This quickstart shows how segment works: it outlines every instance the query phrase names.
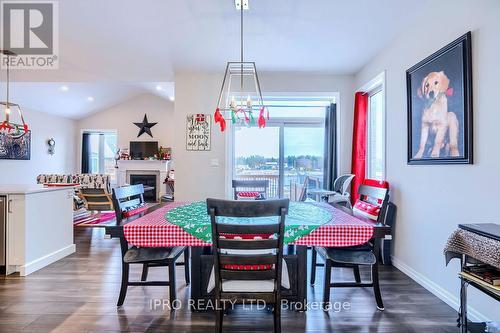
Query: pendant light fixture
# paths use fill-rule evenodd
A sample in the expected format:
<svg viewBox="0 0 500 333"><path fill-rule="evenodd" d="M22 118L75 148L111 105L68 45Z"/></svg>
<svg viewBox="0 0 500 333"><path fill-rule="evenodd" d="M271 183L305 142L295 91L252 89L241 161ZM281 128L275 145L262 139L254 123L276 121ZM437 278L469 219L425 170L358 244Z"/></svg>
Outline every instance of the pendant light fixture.
<svg viewBox="0 0 500 333"><path fill-rule="evenodd" d="M248 10L248 0L235 0L236 9L240 11L240 62L227 62L225 73L220 92L214 117L215 122L220 125L220 129L223 133L227 125L224 116L230 114L233 125L237 123L251 125L255 124L256 113L258 113L258 120L257 121L259 128L265 127L266 121L264 114L267 110L267 119L269 119L269 114L263 100L261 89L256 67L255 62L248 62L244 61L244 44L243 36L244 10Z"/></svg>
<svg viewBox="0 0 500 333"><path fill-rule="evenodd" d="M10 88L10 57L18 55L10 50L0 50L0 53L7 57L5 58L1 58L2 62L5 59L7 63L6 68L6 101L0 101L0 105L4 107L5 120L0 123L0 133L3 134L9 135L13 137L21 137L29 131L28 125L25 123L23 115L22 110L19 104L14 103L10 102L9 98ZM10 117L13 109L17 108L20 118L22 122L22 125L17 124L10 122Z"/></svg>

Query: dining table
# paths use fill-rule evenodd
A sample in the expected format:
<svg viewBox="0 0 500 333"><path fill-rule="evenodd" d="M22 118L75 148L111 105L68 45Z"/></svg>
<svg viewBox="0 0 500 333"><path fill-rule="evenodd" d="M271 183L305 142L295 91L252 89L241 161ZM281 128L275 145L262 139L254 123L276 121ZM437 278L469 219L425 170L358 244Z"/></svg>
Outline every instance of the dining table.
<svg viewBox="0 0 500 333"><path fill-rule="evenodd" d="M307 311L307 247L350 247L372 242L375 255L380 259L380 244L386 236L391 236L391 227L353 214L351 210L340 205L312 202L291 202L286 220L284 245L284 258L288 269L290 288L281 290L282 298L292 302L294 308L300 311ZM213 265L213 258L211 246L211 225L204 200L197 202L170 202L153 204L142 212L122 220L121 222L111 221L105 225L107 238L125 238L129 245L140 247L162 247L191 246L191 303L202 308L205 302L212 298L213 294L207 291L209 280ZM241 223L253 223L242 219ZM372 269L378 269L377 263Z"/></svg>

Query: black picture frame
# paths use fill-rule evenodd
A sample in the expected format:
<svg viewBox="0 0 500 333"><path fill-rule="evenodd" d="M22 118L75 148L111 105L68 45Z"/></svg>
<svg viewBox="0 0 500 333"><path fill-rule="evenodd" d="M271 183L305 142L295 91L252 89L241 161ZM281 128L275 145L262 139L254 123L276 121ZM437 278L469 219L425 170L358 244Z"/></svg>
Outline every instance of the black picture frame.
<svg viewBox="0 0 500 333"><path fill-rule="evenodd" d="M473 164L473 139L472 58L471 33L470 31L415 65L406 71L407 101L407 127L408 133L407 140L407 164L412 165L457 164ZM425 145L420 142L423 136ZM424 134L428 132L428 137ZM434 140L438 137L438 141Z"/></svg>

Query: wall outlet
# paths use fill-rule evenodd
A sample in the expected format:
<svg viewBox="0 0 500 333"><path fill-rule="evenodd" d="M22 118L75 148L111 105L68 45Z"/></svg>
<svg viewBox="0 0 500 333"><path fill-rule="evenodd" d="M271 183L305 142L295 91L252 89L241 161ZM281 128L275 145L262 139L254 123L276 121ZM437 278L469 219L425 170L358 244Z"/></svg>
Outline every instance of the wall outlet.
<svg viewBox="0 0 500 333"><path fill-rule="evenodd" d="M210 165L213 167L219 167L219 159L215 158L213 159L211 159L211 161Z"/></svg>

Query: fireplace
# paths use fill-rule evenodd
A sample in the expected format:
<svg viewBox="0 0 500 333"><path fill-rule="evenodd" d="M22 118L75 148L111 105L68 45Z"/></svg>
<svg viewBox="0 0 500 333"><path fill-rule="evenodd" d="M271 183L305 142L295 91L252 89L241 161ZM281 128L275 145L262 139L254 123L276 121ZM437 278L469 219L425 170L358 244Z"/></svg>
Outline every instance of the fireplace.
<svg viewBox="0 0 500 333"><path fill-rule="evenodd" d="M157 202L159 202L161 197L166 194L166 186L162 185L167 176L170 161L152 160L119 160L117 163L118 167L117 178L117 182L118 186L125 186L132 183L130 175L142 176L145 175L152 176L156 176L156 184L151 184L150 186L155 187L156 191L155 197ZM140 183L144 183L141 180Z"/></svg>
<svg viewBox="0 0 500 333"><path fill-rule="evenodd" d="M157 197L157 175L151 174L130 174L130 185L142 184L144 187L144 200L147 202L157 202L158 198Z"/></svg>

